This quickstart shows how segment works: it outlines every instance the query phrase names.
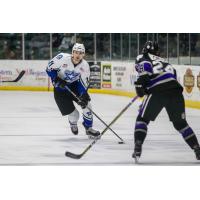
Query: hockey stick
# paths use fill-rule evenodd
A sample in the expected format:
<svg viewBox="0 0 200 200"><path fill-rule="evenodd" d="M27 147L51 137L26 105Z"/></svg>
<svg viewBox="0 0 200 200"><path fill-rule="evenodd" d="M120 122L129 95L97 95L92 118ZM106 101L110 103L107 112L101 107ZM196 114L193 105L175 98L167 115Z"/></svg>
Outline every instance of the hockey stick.
<svg viewBox="0 0 200 200"><path fill-rule="evenodd" d="M97 141L97 139L94 139L96 140L92 140L94 141L86 148L85 149L81 154L77 154L67 151L65 152L65 156L75 159L79 159L83 157L86 153ZM101 138L103 134L108 130L111 125L115 123L120 116L127 110L138 97L139 96L135 96L127 106L113 119L110 123L101 133Z"/></svg>
<svg viewBox="0 0 200 200"><path fill-rule="evenodd" d="M19 74L16 79L12 80L2 81L0 82L18 82L22 77L25 73L25 70L22 70Z"/></svg>
<svg viewBox="0 0 200 200"><path fill-rule="evenodd" d="M108 130L109 129L121 140L120 144L123 144L124 142L124 140L114 131L98 116L92 109L87 106L87 107L90 111L91 112L103 123L107 128L108 126ZM64 87L79 101L81 101L73 91L71 91L71 89L67 86Z"/></svg>

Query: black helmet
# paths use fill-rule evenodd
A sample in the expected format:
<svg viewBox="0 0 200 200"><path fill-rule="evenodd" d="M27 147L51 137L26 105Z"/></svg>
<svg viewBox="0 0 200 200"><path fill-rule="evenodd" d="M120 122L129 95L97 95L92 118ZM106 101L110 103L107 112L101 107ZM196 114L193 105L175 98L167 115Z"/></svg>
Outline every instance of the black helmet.
<svg viewBox="0 0 200 200"><path fill-rule="evenodd" d="M159 47L157 42L156 41L152 42L153 41L147 41L144 46L142 50L142 53L148 53L159 56Z"/></svg>

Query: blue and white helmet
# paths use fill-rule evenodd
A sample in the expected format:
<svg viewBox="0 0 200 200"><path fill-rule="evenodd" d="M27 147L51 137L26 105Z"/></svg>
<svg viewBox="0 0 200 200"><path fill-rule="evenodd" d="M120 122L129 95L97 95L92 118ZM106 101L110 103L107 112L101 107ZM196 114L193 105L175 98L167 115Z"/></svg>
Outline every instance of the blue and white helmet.
<svg viewBox="0 0 200 200"><path fill-rule="evenodd" d="M72 54L73 52L73 51L77 51L80 52L85 53L85 49L84 45L79 43L75 43L72 49Z"/></svg>

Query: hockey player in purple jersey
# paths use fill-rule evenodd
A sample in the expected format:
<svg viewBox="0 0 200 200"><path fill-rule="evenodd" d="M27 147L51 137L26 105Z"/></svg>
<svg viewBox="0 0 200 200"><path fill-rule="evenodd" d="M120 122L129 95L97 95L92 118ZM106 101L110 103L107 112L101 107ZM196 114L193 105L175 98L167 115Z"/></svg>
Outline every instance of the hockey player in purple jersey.
<svg viewBox="0 0 200 200"><path fill-rule="evenodd" d="M197 160L200 160L200 147L196 136L192 129L188 124L186 120L185 109L185 105L184 98L182 93L183 89L177 80L176 74L176 70L164 59L159 56L159 48L157 42L147 41L142 50L142 54L137 56L136 61L135 68L138 73L138 78L135 84L136 93L140 97L145 97L140 107L138 116L137 117L135 125L134 137L134 141L135 145L134 150L132 157L137 160L141 156L143 143L147 134L148 125L150 121L154 121L162 109L165 108L170 120L173 124L174 128L180 133L185 141L194 152L196 156Z"/></svg>

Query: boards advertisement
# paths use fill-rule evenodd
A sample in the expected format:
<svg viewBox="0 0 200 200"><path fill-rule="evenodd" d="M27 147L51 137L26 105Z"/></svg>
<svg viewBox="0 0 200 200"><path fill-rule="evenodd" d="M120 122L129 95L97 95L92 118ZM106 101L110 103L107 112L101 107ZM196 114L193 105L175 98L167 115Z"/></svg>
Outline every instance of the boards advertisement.
<svg viewBox="0 0 200 200"><path fill-rule="evenodd" d="M101 62L89 62L90 70L90 81L89 88L94 89L101 89Z"/></svg>
<svg viewBox="0 0 200 200"><path fill-rule="evenodd" d="M111 74L112 76L111 72L112 68L111 70L112 66L110 62L109 64L104 63L100 66L102 67L102 88L112 88L111 79Z"/></svg>

